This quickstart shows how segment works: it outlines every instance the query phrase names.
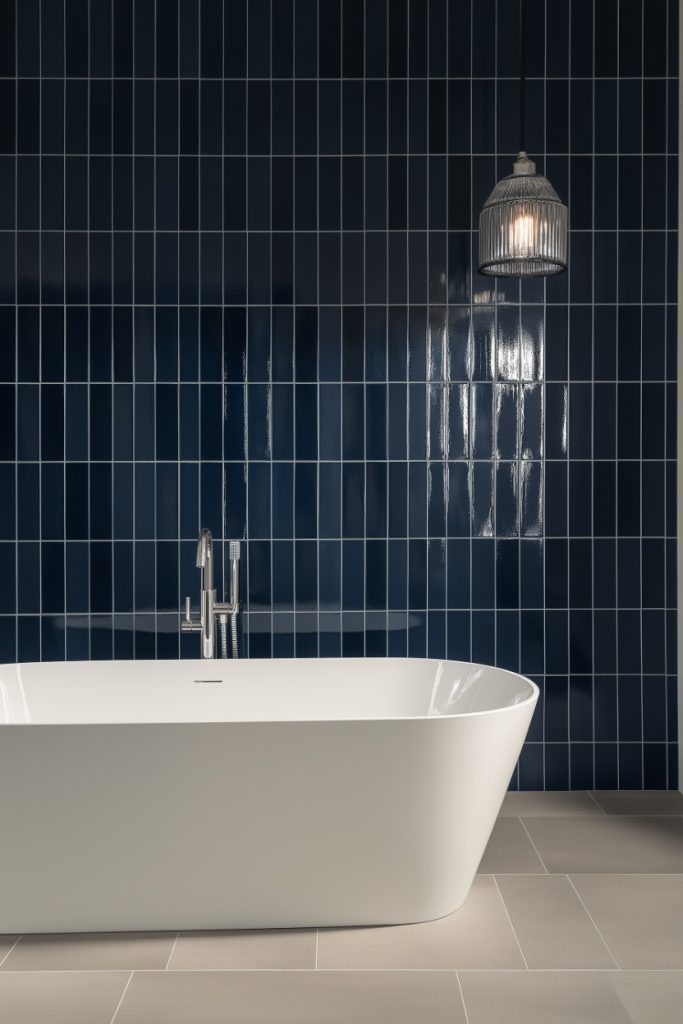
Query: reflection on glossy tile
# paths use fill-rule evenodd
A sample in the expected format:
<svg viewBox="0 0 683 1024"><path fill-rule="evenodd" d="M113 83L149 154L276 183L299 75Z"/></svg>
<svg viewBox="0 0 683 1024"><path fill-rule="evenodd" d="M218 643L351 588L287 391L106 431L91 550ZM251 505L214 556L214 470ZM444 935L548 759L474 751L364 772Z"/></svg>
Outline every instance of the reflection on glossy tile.
<svg viewBox="0 0 683 1024"><path fill-rule="evenodd" d="M545 344L545 320L540 308L531 306L523 306L520 337L521 379L528 381L541 380L543 377Z"/></svg>
<svg viewBox="0 0 683 1024"><path fill-rule="evenodd" d="M497 881L527 963L530 969L564 969L613 968L617 965L567 878L562 875L519 876L501 875Z"/></svg>
<svg viewBox="0 0 683 1024"><path fill-rule="evenodd" d="M492 972L470 973L464 972L460 976L469 1024L558 1024L634 1024L613 988L609 975L598 973L580 973L530 972L496 973Z"/></svg>
<svg viewBox="0 0 683 1024"><path fill-rule="evenodd" d="M618 815L639 815L643 816L654 815L683 815L683 794L677 791L634 791L622 790L620 791L596 791L593 795L600 806L607 814Z"/></svg>
<svg viewBox="0 0 683 1024"><path fill-rule="evenodd" d="M316 935L315 930L275 931L200 932L180 933L167 968L175 970L303 969L315 967Z"/></svg>
<svg viewBox="0 0 683 1024"><path fill-rule="evenodd" d="M110 1024L114 1013L130 976L129 972L90 972L43 973L0 973L0 1019L7 1024Z"/></svg>
<svg viewBox="0 0 683 1024"><path fill-rule="evenodd" d="M545 869L520 821L515 818L500 818L495 824L479 868L479 873L544 873Z"/></svg>
<svg viewBox="0 0 683 1024"><path fill-rule="evenodd" d="M318 944L318 967L350 970L357 969L421 969L444 970L460 968L487 969L524 967L523 961L494 879L489 876L477 876L465 905L453 914L440 920L412 925L376 928L320 930Z"/></svg>
<svg viewBox="0 0 683 1024"><path fill-rule="evenodd" d="M620 967L635 969L683 969L683 875L572 875L572 881ZM683 869L683 861L678 868Z"/></svg>
<svg viewBox="0 0 683 1024"><path fill-rule="evenodd" d="M199 972L143 973L134 975L116 1019L116 1024L216 1024L352 1024L466 1024L456 974L451 972L305 972Z"/></svg>
<svg viewBox="0 0 683 1024"><path fill-rule="evenodd" d="M616 872L656 873L679 872L683 870L683 818L667 817L605 817L586 818L525 818L524 822L534 843L549 872L571 873Z"/></svg>
<svg viewBox="0 0 683 1024"><path fill-rule="evenodd" d="M500 813L500 817L517 816L521 817L570 816L602 816L603 812L587 792L579 791L559 791L555 792L507 792Z"/></svg>
<svg viewBox="0 0 683 1024"><path fill-rule="evenodd" d="M175 933L145 932L122 933L81 933L24 935L3 964L2 970L13 971L120 970L147 969L159 969L165 966L174 943Z"/></svg>
<svg viewBox="0 0 683 1024"><path fill-rule="evenodd" d="M0 123L0 496L0 661L189 655L197 640L173 630L177 543L188 548L185 591L196 597L198 582L189 551L201 524L221 539L245 539L244 646L246 655L455 653L552 676L569 675L573 751L540 732L523 753L515 780L520 786L677 786L676 748L663 711L676 671L674 646L663 642L664 620L675 612L675 526L672 510L676 409L675 309L677 140L673 112L678 67L673 0L554 3L552 17L531 17L529 140L542 170L572 207L572 271L544 279L488 278L477 273L476 218L514 146L514 0L372 0L94 2L107 13L84 29L85 0L5 0L16 16L1 27L0 93L15 96ZM398 545L486 537L583 539L595 549L592 602L573 577L530 595L524 564L499 603L495 565L460 564L458 591L419 587L405 584ZM296 569L280 588L278 545L304 539L342 568L345 541L359 536L389 547L387 585L376 592L384 568L359 556L351 598L345 566L326 588L324 573L296 549ZM619 671L659 676L633 705L630 742L598 693L573 701L590 676L611 687L620 633ZM616 535L662 539L661 580L647 585L645 568L654 561L639 544L631 559L609 551ZM341 605L419 621L415 629L378 629L373 615L336 613ZM643 570L632 601L616 601L616 580L630 564ZM40 563L67 535L66 582ZM642 153L649 154L652 184L639 203ZM118 547L112 567L94 571L112 539Z"/></svg>

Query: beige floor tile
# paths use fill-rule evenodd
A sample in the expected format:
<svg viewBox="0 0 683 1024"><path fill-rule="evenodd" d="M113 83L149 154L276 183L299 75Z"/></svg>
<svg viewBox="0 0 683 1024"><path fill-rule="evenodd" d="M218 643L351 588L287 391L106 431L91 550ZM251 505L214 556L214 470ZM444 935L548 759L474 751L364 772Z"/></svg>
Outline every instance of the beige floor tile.
<svg viewBox="0 0 683 1024"><path fill-rule="evenodd" d="M507 972L462 972L460 976L469 1024L634 1024L621 1000L612 987L610 974L606 972Z"/></svg>
<svg viewBox="0 0 683 1024"><path fill-rule="evenodd" d="M116 1024L419 1024L466 1024L455 972L303 972L170 972L135 974L116 1019Z"/></svg>
<svg viewBox="0 0 683 1024"><path fill-rule="evenodd" d="M137 932L133 933L80 933L31 935L23 936L2 965L2 971L113 970L158 969L165 967L176 937L175 933Z"/></svg>
<svg viewBox="0 0 683 1024"><path fill-rule="evenodd" d="M652 972L622 971L610 976L613 987L629 1014L633 1024L673 1024L681 1019L683 1003L683 972L670 972L662 971Z"/></svg>
<svg viewBox="0 0 683 1024"><path fill-rule="evenodd" d="M603 969L617 966L566 876L558 875L514 876L502 874L497 880L529 969Z"/></svg>
<svg viewBox="0 0 683 1024"><path fill-rule="evenodd" d="M6 1024L109 1024L130 976L129 972L87 972L45 973L21 972L0 974L0 1020Z"/></svg>
<svg viewBox="0 0 683 1024"><path fill-rule="evenodd" d="M181 933L168 966L173 970L237 970L260 969L311 969L315 967L316 945L316 930L276 931L205 932Z"/></svg>
<svg viewBox="0 0 683 1024"><path fill-rule="evenodd" d="M525 818L524 823L549 873L613 873L626 872L659 873L683 872L683 818L669 817L619 817L606 816L579 818Z"/></svg>
<svg viewBox="0 0 683 1024"><path fill-rule="evenodd" d="M683 875L584 875L572 877L572 881L620 967L627 969L662 969L683 970Z"/></svg>
<svg viewBox="0 0 683 1024"><path fill-rule="evenodd" d="M538 792L524 791L520 792L507 792L500 813L501 817L561 816L594 815L600 816L604 813L587 792L581 791L560 791Z"/></svg>
<svg viewBox="0 0 683 1024"><path fill-rule="evenodd" d="M479 872L483 874L508 873L545 873L545 868L534 849L524 828L518 818L499 818L495 824L488 844L479 867Z"/></svg>
<svg viewBox="0 0 683 1024"><path fill-rule="evenodd" d="M15 944L18 937L17 935L2 934L0 937L0 963L1 963Z"/></svg>
<svg viewBox="0 0 683 1024"><path fill-rule="evenodd" d="M595 791L593 796L607 814L623 815L683 815L683 794L677 791Z"/></svg>
<svg viewBox="0 0 683 1024"><path fill-rule="evenodd" d="M469 896L463 907L448 917L436 921L418 924L376 928L328 929L320 931L318 943L318 967L333 969L440 969L469 968L475 969L522 968L524 964L501 898L492 876L481 875L476 878Z"/></svg>

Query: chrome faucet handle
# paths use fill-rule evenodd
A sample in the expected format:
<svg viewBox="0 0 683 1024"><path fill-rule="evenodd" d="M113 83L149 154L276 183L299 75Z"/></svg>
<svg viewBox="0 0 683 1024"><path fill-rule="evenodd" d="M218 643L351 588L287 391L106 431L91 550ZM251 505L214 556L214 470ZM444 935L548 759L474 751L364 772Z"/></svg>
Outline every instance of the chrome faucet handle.
<svg viewBox="0 0 683 1024"><path fill-rule="evenodd" d="M181 622L181 632L200 632L202 627L200 621L193 619L191 611L191 599L188 595L185 599L185 614L183 619Z"/></svg>

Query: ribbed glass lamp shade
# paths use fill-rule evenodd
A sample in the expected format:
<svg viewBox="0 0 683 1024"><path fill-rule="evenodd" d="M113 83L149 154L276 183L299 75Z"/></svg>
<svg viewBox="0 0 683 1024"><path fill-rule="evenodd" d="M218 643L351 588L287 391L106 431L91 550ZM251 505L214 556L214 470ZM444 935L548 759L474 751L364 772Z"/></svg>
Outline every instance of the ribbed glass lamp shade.
<svg viewBox="0 0 683 1024"><path fill-rule="evenodd" d="M567 210L548 180L536 172L535 164L521 151L513 166L513 173L497 183L485 204L480 215L479 230L480 248L479 273L493 276L528 277L551 275L565 270L567 266Z"/></svg>

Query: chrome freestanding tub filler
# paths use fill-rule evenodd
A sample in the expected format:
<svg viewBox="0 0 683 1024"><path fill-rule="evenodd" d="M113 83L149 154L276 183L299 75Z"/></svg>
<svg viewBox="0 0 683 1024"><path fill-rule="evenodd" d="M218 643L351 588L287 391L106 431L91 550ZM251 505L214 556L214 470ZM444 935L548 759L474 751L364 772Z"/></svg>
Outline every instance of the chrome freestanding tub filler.
<svg viewBox="0 0 683 1024"><path fill-rule="evenodd" d="M437 918L455 910L465 901L521 749L539 693L533 682L511 672L462 662L408 659L281 660L44 663L0 666L0 933L124 930L234 929L405 923Z"/></svg>

